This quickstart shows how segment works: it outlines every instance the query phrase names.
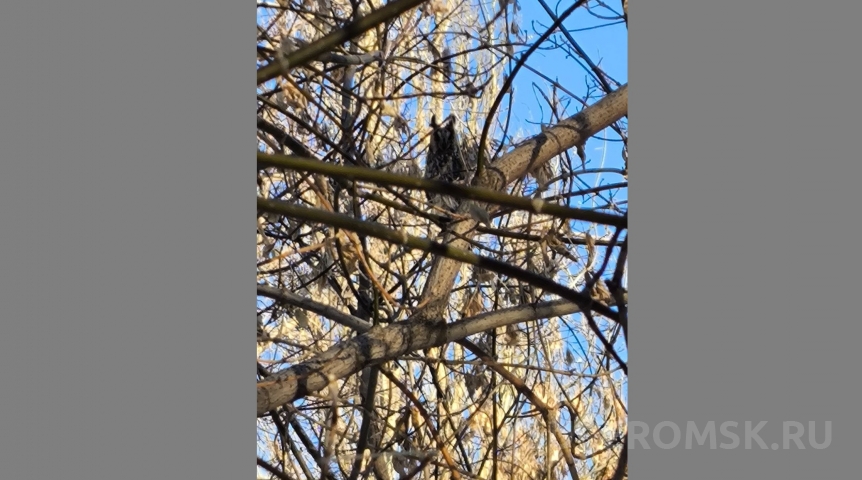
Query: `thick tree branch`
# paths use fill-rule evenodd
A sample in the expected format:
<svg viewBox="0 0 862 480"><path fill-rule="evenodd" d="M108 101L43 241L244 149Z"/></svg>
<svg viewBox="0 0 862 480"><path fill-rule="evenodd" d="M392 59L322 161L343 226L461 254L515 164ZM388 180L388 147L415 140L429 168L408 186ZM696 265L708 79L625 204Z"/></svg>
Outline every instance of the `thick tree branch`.
<svg viewBox="0 0 862 480"><path fill-rule="evenodd" d="M270 410L304 397L327 386L330 378L337 380L356 373L369 365L383 363L413 351L438 346L465 338L491 329L538 319L568 315L579 312L580 308L572 302L559 300L535 305L526 305L482 314L472 318L447 324L438 324L427 322L416 323L410 320L370 329L364 334L338 344L309 361L293 366L258 383L257 416L266 415Z"/></svg>

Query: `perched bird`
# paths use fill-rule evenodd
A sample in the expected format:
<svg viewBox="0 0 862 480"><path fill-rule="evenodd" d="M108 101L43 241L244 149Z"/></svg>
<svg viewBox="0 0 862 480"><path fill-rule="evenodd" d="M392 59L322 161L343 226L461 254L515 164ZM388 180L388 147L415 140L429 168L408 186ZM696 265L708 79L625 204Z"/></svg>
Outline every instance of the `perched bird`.
<svg viewBox="0 0 862 480"><path fill-rule="evenodd" d="M436 180L450 183L467 184L471 181L477 167L478 147L475 142L461 139L456 130L456 118L451 114L442 124L437 124L436 117L432 117L431 124L432 131L426 161L424 178L428 180ZM452 197L431 192L426 192L427 199L433 205L455 211L458 205L458 200Z"/></svg>

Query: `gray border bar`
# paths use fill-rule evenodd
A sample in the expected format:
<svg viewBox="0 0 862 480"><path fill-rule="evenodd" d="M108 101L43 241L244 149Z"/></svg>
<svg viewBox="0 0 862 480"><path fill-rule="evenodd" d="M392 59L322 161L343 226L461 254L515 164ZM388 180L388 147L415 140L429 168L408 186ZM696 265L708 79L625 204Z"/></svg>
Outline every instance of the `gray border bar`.
<svg viewBox="0 0 862 480"><path fill-rule="evenodd" d="M650 450L630 443L631 473L638 478L851 478L859 475L851 466L859 446L851 440L858 429L859 358L855 344L862 338L858 311L852 306L860 292L855 278L862 269L862 257L851 250L858 231L860 156L853 145L860 132L855 116L862 106L862 95L855 94L860 40L856 24L862 9L851 2L793 4L674 1L661 3L635 2L631 7L630 173L632 210L630 423L643 422L650 427ZM685 427L690 420L702 431L709 423L736 422L741 444L734 448L685 447ZM823 439L826 420L832 422L831 445L815 450L803 436L805 450L782 448L784 422L816 423L819 441ZM660 449L651 434L661 422L672 422L681 428L681 442L673 449ZM759 432L768 449L745 448L745 422L767 422ZM659 435L664 443L672 441L672 428L666 427ZM733 442L719 435L718 444Z"/></svg>
<svg viewBox="0 0 862 480"><path fill-rule="evenodd" d="M255 8L242 2L89 2L7 3L0 10L0 149L0 266L0 325L0 479L254 478L255 421L254 330L254 140Z"/></svg>

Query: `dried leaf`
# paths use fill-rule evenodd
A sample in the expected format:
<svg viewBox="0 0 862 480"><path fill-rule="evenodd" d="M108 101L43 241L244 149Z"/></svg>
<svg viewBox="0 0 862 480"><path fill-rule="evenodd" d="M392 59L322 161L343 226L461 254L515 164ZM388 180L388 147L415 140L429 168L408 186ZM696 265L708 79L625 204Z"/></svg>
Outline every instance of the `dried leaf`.
<svg viewBox="0 0 862 480"><path fill-rule="evenodd" d="M481 268L480 266L475 268L476 277L479 282L489 282L493 280L496 276L495 272Z"/></svg>
<svg viewBox="0 0 862 480"><path fill-rule="evenodd" d="M580 144L578 145L577 146L577 154L580 159L582 163L582 168L586 169L586 163L587 159L585 151L584 144Z"/></svg>
<svg viewBox="0 0 862 480"><path fill-rule="evenodd" d="M426 12L439 18L443 16L449 12L449 8L447 0L430 0L426 5Z"/></svg>
<svg viewBox="0 0 862 480"><path fill-rule="evenodd" d="M474 291L469 297L464 308L463 313L464 317L473 317L483 312L484 307L480 293L478 291Z"/></svg>
<svg viewBox="0 0 862 480"><path fill-rule="evenodd" d="M471 218L476 221L482 224L486 225L490 225L491 219L487 211L476 204L471 202L468 207L468 212Z"/></svg>
<svg viewBox="0 0 862 480"><path fill-rule="evenodd" d="M304 310L300 309L296 309L294 312L294 316L300 328L308 329L308 318L307 314Z"/></svg>
<svg viewBox="0 0 862 480"><path fill-rule="evenodd" d="M503 338L505 344L509 346L513 346L517 344L520 336L520 331L516 325L508 325L506 329L506 333Z"/></svg>
<svg viewBox="0 0 862 480"><path fill-rule="evenodd" d="M453 72L452 63L451 53L450 49L447 46L443 51L441 57L444 58L443 62L441 69L443 75L447 80L451 81Z"/></svg>
<svg viewBox="0 0 862 480"><path fill-rule="evenodd" d="M399 111L395 105L391 102L384 102L381 106L380 115L384 117L399 117L400 115Z"/></svg>

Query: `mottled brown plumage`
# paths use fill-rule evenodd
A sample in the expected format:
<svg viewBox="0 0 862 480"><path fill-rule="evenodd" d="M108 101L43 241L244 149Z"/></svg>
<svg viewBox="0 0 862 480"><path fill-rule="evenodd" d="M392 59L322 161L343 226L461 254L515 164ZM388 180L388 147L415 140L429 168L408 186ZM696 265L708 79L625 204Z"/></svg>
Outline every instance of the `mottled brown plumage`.
<svg viewBox="0 0 862 480"><path fill-rule="evenodd" d="M431 126L432 130L426 162L424 178L451 183L466 184L471 180L476 168L477 160L477 147L474 142L461 139L456 130L456 118L450 115L442 124L437 124L436 119L432 117ZM456 198L431 192L427 192L428 201L434 205L454 210L458 203Z"/></svg>

